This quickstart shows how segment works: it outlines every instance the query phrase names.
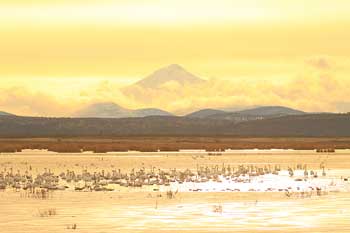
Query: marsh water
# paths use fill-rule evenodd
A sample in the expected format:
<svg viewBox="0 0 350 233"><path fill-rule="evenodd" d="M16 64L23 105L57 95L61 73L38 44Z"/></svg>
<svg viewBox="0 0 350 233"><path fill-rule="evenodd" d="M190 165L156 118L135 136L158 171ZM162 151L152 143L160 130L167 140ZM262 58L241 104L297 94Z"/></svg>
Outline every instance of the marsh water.
<svg viewBox="0 0 350 233"><path fill-rule="evenodd" d="M180 192L170 200L163 192L130 188L121 188L112 192L94 192L52 191L47 199L28 198L22 192L9 189L0 192L0 232L102 232L177 232L181 231L194 232L221 232L240 231L253 232L257 231L308 232L350 232L350 193L346 191L328 192L322 195L304 196L297 195L288 197L282 192ZM126 170L143 166L148 167L154 166L162 168L194 168L199 164L219 164L223 163L232 164L281 164L286 167L305 162L310 167L318 168L320 163L327 164L327 175L333 179L339 179L350 175L350 168L347 153L325 154L320 154L309 152L284 153L280 152L262 153L238 153L219 156L161 153L147 154L149 153L99 155L93 154L58 154L47 153L11 154L0 154L0 169L26 170L30 166L33 172L39 172L45 169L51 169L58 172L68 169L80 170L86 168L93 170L122 168ZM52 214L47 214L49 210L55 210Z"/></svg>

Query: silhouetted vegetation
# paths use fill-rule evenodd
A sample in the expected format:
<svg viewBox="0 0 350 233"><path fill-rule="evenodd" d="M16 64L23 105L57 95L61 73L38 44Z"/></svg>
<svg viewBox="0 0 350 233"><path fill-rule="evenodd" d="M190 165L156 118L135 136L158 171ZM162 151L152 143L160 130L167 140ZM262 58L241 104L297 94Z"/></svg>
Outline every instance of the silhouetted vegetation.
<svg viewBox="0 0 350 233"><path fill-rule="evenodd" d="M293 137L343 137L350 136L350 116L347 114L306 114L304 115L294 115L257 120L252 120L239 123L233 120L213 119L201 119L184 117L164 116L158 116L139 118L103 119L99 118L49 118L27 117L5 116L0 117L0 137L76 137L103 137L126 136L221 136L228 135L232 136L267 137L278 137L282 136Z"/></svg>

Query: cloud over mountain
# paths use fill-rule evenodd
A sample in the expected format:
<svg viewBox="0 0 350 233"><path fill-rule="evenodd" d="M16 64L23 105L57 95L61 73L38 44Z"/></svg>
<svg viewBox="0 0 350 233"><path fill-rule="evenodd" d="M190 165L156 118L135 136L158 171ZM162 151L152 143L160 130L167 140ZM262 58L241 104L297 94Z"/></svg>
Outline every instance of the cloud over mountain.
<svg viewBox="0 0 350 233"><path fill-rule="evenodd" d="M97 82L85 83L79 90L79 86L67 94L56 95L53 90L57 87L52 84L48 90L33 90L25 86L16 86L9 88L1 87L0 106L1 110L19 115L46 116L68 116L85 106L97 103L113 102L124 107L129 110L153 107L177 114L183 115L197 110L209 108L220 109L255 106L286 106L311 112L332 111L348 111L348 100L344 98L348 93L348 86L350 86L350 80L346 74L350 70L347 62L342 59L325 56L314 56L299 63L294 72L290 73L288 79L274 81L262 74L259 78L252 81L247 77L239 77L232 74L231 78L208 78L204 79L192 74L179 65L170 65L160 69L143 79L128 86L119 85L111 79L102 78ZM66 86L70 83L61 82Z"/></svg>
<svg viewBox="0 0 350 233"><path fill-rule="evenodd" d="M268 81L264 78L258 79L251 83L243 78L237 77L223 79L219 78L202 79L197 76L192 74L179 65L170 65L160 69L143 79L131 85L120 89L107 82L104 82L97 86L94 96L99 96L89 102L104 102L112 101L132 109L145 108L152 106L171 112L178 114L187 114L194 111L207 108L223 109L224 108L251 106L286 106L307 111L314 111L318 112L327 111L341 111L345 110L335 103L346 102L345 98L347 91L347 86L350 85L350 80L346 77L342 71L348 69L347 64L341 60L328 57L329 56L315 56L307 59L299 64L299 68L295 72L291 74L291 78L285 81L281 82ZM94 93L91 90L87 93Z"/></svg>

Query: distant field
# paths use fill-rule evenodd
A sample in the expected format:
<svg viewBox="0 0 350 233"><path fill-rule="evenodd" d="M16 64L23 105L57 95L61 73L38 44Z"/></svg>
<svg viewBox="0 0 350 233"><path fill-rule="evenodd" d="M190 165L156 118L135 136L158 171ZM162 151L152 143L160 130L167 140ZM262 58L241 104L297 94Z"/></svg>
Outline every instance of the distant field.
<svg viewBox="0 0 350 233"><path fill-rule="evenodd" d="M273 148L284 149L294 149L301 150L323 148L346 149L350 149L350 138L303 138L299 137L259 138L229 137L189 137L125 137L103 138L48 138L0 139L0 152L12 152L19 151L23 149L46 149L57 152L80 152L81 150L98 152L100 153L112 151L123 151L134 150L147 152L160 150L163 151L176 151L182 149L204 149L209 151L229 149L269 149Z"/></svg>

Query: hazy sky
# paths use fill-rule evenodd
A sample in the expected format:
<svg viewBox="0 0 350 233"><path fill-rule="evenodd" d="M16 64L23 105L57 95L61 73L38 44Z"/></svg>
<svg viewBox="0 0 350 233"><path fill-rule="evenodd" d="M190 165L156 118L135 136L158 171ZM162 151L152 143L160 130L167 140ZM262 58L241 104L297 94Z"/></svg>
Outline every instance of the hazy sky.
<svg viewBox="0 0 350 233"><path fill-rule="evenodd" d="M66 115L80 106L96 101L113 101L126 107L158 107L173 111L183 111L204 107L232 107L238 105L286 105L310 111L350 111L350 76L349 58L350 52L350 1L346 0L244 0L188 1L80 0L0 0L0 104L0 110L32 115ZM176 62L198 76L211 81L211 86L198 93L187 87L177 101L170 95L174 103L169 105L167 98L140 103L121 94L118 89L142 78L159 68Z"/></svg>

